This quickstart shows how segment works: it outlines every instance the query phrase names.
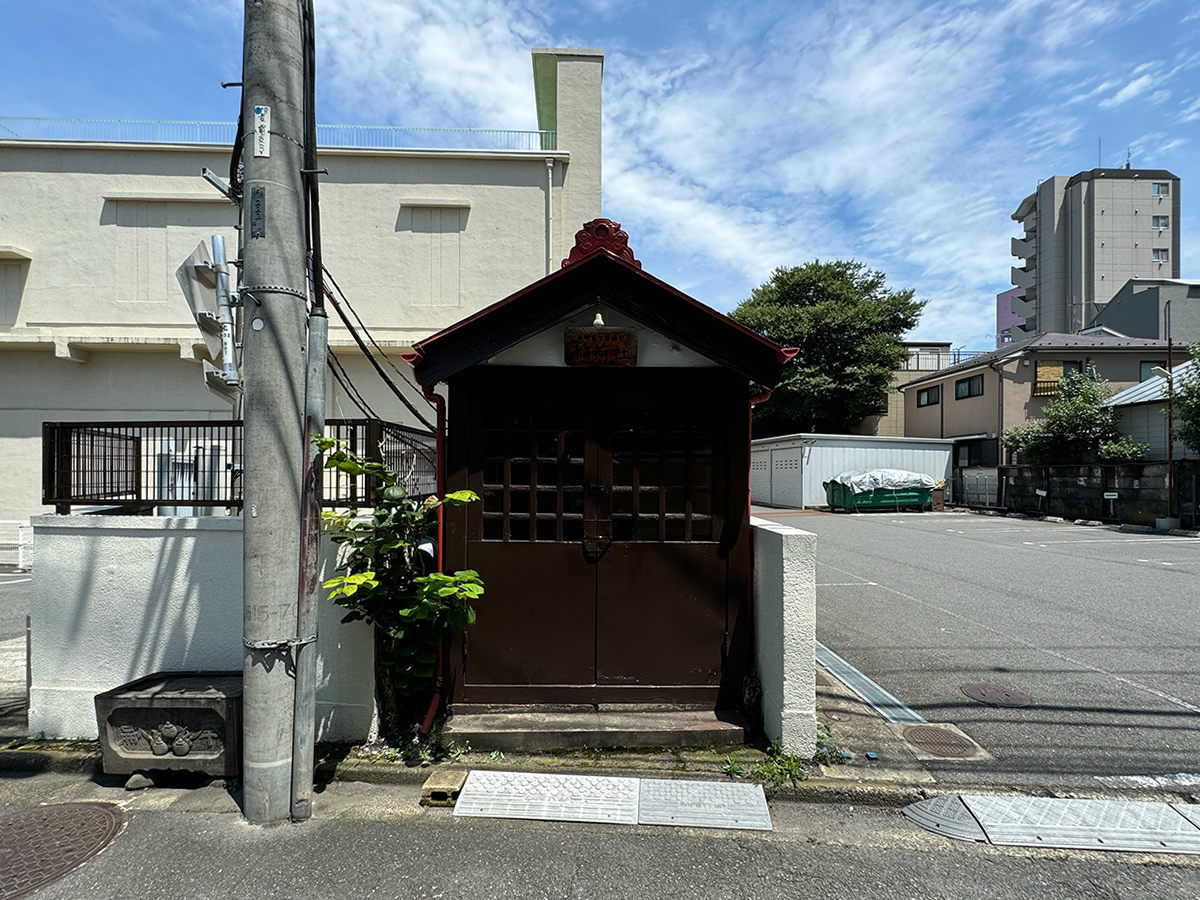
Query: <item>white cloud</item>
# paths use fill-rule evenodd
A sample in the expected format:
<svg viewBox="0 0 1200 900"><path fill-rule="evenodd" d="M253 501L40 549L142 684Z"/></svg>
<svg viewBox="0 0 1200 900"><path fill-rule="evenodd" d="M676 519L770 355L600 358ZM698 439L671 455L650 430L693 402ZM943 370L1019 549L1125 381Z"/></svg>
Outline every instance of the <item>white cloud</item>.
<svg viewBox="0 0 1200 900"><path fill-rule="evenodd" d="M1099 107L1104 108L1110 108L1129 101L1149 90L1154 84L1155 80L1152 74L1142 74L1129 82L1112 96L1100 102Z"/></svg>
<svg viewBox="0 0 1200 900"><path fill-rule="evenodd" d="M317 7L321 89L331 95L331 103L359 123L384 119L388 124L525 128L536 128L531 83L529 48L546 39L539 18L524 4L507 0L328 0Z"/></svg>

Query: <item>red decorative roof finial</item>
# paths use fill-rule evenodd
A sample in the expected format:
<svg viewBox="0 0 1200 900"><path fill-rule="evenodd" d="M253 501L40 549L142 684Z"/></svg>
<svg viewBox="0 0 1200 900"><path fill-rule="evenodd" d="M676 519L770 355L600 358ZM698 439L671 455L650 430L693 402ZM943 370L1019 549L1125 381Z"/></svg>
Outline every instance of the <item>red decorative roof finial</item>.
<svg viewBox="0 0 1200 900"><path fill-rule="evenodd" d="M640 268L641 264L634 256L628 245L628 234L621 229L620 224L605 218L599 218L586 223L575 235L576 242L569 255L561 264L564 268L582 259L599 249L604 249Z"/></svg>

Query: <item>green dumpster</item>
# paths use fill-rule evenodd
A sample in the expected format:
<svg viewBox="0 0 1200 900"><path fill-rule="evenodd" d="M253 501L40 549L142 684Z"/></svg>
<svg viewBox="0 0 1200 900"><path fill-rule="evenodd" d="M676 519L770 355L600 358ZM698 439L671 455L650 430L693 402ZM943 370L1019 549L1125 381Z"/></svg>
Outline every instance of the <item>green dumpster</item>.
<svg viewBox="0 0 1200 900"><path fill-rule="evenodd" d="M935 482L930 476L896 470L868 470L847 472L823 483L828 506L832 511L840 508L850 511L918 509L932 508L932 498Z"/></svg>

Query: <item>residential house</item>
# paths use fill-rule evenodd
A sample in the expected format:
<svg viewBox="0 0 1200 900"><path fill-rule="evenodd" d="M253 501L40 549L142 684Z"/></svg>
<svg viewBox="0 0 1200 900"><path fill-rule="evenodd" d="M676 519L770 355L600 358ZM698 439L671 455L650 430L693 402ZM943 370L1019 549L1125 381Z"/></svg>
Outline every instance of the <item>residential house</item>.
<svg viewBox="0 0 1200 900"><path fill-rule="evenodd" d="M1050 333L1032 336L921 377L899 386L904 395L906 436L915 437L952 438L955 442L955 468L998 465L1002 462L1001 437L1005 430L1041 416L1044 405L1055 397L1058 383L1066 373L1094 370L1118 391L1153 377L1152 368L1165 365L1166 341L1123 337Z"/></svg>
<svg viewBox="0 0 1200 900"><path fill-rule="evenodd" d="M1109 397L1105 405L1118 409L1122 415L1118 426L1121 432L1134 440L1148 445L1146 460L1159 461L1168 459L1167 440L1169 431L1167 379L1159 374ZM1177 390L1181 379L1200 377L1200 367L1193 359L1175 367L1171 372ZM1196 454L1188 449L1180 440L1175 440L1172 452L1174 460L1196 459Z"/></svg>
<svg viewBox="0 0 1200 900"><path fill-rule="evenodd" d="M203 169L227 174L235 126L213 128L203 123L89 123L4 119L0 149L0 385L0 451L6 463L0 478L0 520L24 519L43 511L40 494L42 426L44 420L228 419L234 410L203 387L205 347L174 273L200 242L220 233L236 259L238 208L200 176ZM399 355L412 344L558 268L581 225L601 213L601 50L533 50L533 82L540 132L469 133L319 126L324 257L328 269L381 348L402 371ZM330 345L354 384L379 417L411 425L421 424L380 382L337 317L331 318ZM330 417L364 415L338 383L328 388ZM461 137L459 149L392 149ZM417 390L393 375L415 406L429 410Z"/></svg>

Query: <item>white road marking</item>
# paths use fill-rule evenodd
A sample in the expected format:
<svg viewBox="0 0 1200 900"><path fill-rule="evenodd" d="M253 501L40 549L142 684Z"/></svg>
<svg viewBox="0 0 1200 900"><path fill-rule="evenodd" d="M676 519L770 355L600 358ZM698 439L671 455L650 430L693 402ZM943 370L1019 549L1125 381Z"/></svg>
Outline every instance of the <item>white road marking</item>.
<svg viewBox="0 0 1200 900"><path fill-rule="evenodd" d="M867 586L878 586L877 583L868 581L866 582L832 583L818 583L814 586L819 587Z"/></svg>
<svg viewBox="0 0 1200 900"><path fill-rule="evenodd" d="M17 580L9 581L0 581L0 586L12 585L26 583L31 582L33 578L25 578Z"/></svg>
<svg viewBox="0 0 1200 900"><path fill-rule="evenodd" d="M1119 543L1136 543L1143 542L1166 543L1193 543L1200 547L1200 541L1194 538L1166 538L1151 537L1147 538L1123 538L1068 540L1053 540L1041 542L1033 541L1021 542L1026 545L1069 544Z"/></svg>
<svg viewBox="0 0 1200 900"><path fill-rule="evenodd" d="M1147 563L1155 563L1160 564L1166 566L1172 566L1175 564L1172 562L1160 560L1146 559L1140 559L1140 558L1136 561Z"/></svg>
<svg viewBox="0 0 1200 900"><path fill-rule="evenodd" d="M1076 659L1066 654L1040 646L1010 633L1001 630L929 601L925 601L883 584L878 584L883 589L920 605L937 611L989 632L999 637L1021 644L1027 648L1053 657L1061 661L1110 678L1117 682L1142 691L1181 708L1200 714L1200 707L1131 679ZM857 574L830 564L824 563L829 568L851 577L861 578Z"/></svg>

